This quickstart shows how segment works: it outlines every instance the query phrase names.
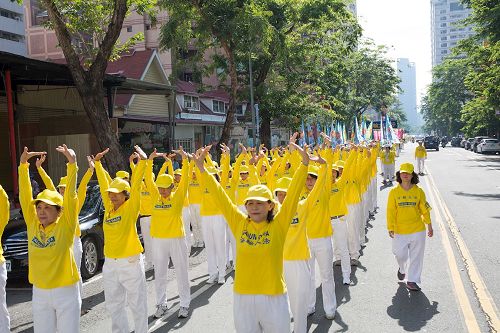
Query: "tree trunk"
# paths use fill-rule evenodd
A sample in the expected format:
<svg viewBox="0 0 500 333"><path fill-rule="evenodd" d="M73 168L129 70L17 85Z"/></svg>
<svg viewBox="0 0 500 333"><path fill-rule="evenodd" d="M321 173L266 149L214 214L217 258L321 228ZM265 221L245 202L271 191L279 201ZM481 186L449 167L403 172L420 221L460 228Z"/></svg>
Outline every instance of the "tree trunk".
<svg viewBox="0 0 500 333"><path fill-rule="evenodd" d="M272 148L271 145L271 120L269 112L263 111L261 114L260 135L260 139L262 144L263 144L268 148Z"/></svg>
<svg viewBox="0 0 500 333"><path fill-rule="evenodd" d="M107 166L108 173L113 177L117 170L126 170L126 159L124 155L117 136L113 130L104 105L104 94L102 89L98 86L94 84L88 84L82 87L79 83L75 82L81 98L83 102L84 108L89 119L101 151L110 148L110 150L105 156L104 160ZM102 80L90 81L93 82L102 82Z"/></svg>
<svg viewBox="0 0 500 333"><path fill-rule="evenodd" d="M219 140L219 145L223 143L227 144L229 140L231 132L233 122L236 109L236 102L238 86L238 82L234 54L232 50L226 42L221 42L226 54L229 63L230 85L230 95L228 111L226 117L221 136ZM220 151L219 149L216 149L216 156L219 157Z"/></svg>

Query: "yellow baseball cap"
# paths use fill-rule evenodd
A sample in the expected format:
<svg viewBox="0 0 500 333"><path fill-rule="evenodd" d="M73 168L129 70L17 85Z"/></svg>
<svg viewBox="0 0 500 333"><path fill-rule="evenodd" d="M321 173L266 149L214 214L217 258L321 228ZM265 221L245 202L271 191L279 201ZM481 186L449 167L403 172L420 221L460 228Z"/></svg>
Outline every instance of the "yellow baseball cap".
<svg viewBox="0 0 500 333"><path fill-rule="evenodd" d="M159 175L156 181L156 186L159 188L169 188L173 183L173 178L171 175L165 174L161 174L163 175Z"/></svg>
<svg viewBox="0 0 500 333"><path fill-rule="evenodd" d="M249 169L247 165L241 165L239 172L240 174L243 173L249 173Z"/></svg>
<svg viewBox="0 0 500 333"><path fill-rule="evenodd" d="M207 168L206 166L206 171L211 175L218 174L219 171L216 167L212 166L208 166Z"/></svg>
<svg viewBox="0 0 500 333"><path fill-rule="evenodd" d="M402 163L400 167L400 173L405 173L412 174L414 171L414 167L412 163Z"/></svg>
<svg viewBox="0 0 500 333"><path fill-rule="evenodd" d="M119 177L118 177L114 179L106 190L107 192L118 193L125 191L129 192L130 191L130 187L129 183L125 180Z"/></svg>
<svg viewBox="0 0 500 333"><path fill-rule="evenodd" d="M182 169L178 169L174 170L174 175L181 175L182 173Z"/></svg>
<svg viewBox="0 0 500 333"><path fill-rule="evenodd" d="M121 170L116 172L116 177L119 178L123 179L127 178L125 179L130 179L130 176L128 172L126 171Z"/></svg>
<svg viewBox="0 0 500 333"><path fill-rule="evenodd" d="M336 164L339 169L342 168L343 170L344 166L344 161L342 160L340 160L336 162Z"/></svg>
<svg viewBox="0 0 500 333"><path fill-rule="evenodd" d="M317 177L319 172L319 167L313 165L309 165L307 174L313 175Z"/></svg>
<svg viewBox="0 0 500 333"><path fill-rule="evenodd" d="M334 170L339 171L339 167L335 162L332 166L332 170Z"/></svg>
<svg viewBox="0 0 500 333"><path fill-rule="evenodd" d="M281 192L287 192L288 187L289 187L292 180L291 178L287 177L283 177L279 179L278 179L276 183L276 187L274 191L276 192L280 191Z"/></svg>
<svg viewBox="0 0 500 333"><path fill-rule="evenodd" d="M273 196L271 192L267 186L259 184L260 185L255 185L249 188L247 195L245 199L245 203L250 200L263 201L261 202L273 201Z"/></svg>
<svg viewBox="0 0 500 333"><path fill-rule="evenodd" d="M45 189L45 190L39 193L36 198L32 202L32 204L36 204L39 200L50 205L62 207L63 205L63 196L61 195L56 191Z"/></svg>
<svg viewBox="0 0 500 333"><path fill-rule="evenodd" d="M67 176L63 176L65 177L61 177L60 180L60 181L57 187L66 187L67 183Z"/></svg>

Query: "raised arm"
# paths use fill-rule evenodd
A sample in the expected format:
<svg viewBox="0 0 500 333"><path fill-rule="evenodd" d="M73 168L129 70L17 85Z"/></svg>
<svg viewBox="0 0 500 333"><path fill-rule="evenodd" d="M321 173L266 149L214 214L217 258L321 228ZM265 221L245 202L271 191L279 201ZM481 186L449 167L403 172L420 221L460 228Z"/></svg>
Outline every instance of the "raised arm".
<svg viewBox="0 0 500 333"><path fill-rule="evenodd" d="M64 155L68 161L67 166L67 180L66 189L64 193L63 202L63 208L64 206L63 214L66 218L62 220L68 223L68 227L73 233L78 222L79 206L77 192L76 193L77 173L78 169L76 161L76 156L75 152L71 149L70 149L65 145L57 146L56 150Z"/></svg>
<svg viewBox="0 0 500 333"><path fill-rule="evenodd" d="M106 171L102 165L101 160L104 156L106 154L109 152L109 147L105 150L95 155L94 160L95 169L97 177L103 204L106 210L111 210L113 206L109 198L107 191L111 182L109 175Z"/></svg>
<svg viewBox="0 0 500 333"><path fill-rule="evenodd" d="M19 196L21 207L26 224L34 222L35 210L34 206L32 203L33 199L32 194L32 189L29 172L29 165L28 160L35 156L42 156L46 154L46 152L29 152L27 147L24 148L23 152L20 158L19 175Z"/></svg>
<svg viewBox="0 0 500 333"><path fill-rule="evenodd" d="M146 166L146 161L148 158L147 156L139 146L135 145L134 147L140 159L136 167L132 176L131 182L130 199L129 197L130 203L131 214L136 211L138 212L140 207L140 199L142 183Z"/></svg>
<svg viewBox="0 0 500 333"><path fill-rule="evenodd" d="M94 172L94 163L91 157L87 155L87 159L89 166L89 167L83 177L79 184L77 192L78 200L78 212L80 212L81 208L82 208L86 198L87 188L89 182Z"/></svg>
<svg viewBox="0 0 500 333"><path fill-rule="evenodd" d="M4 229L8 222L10 217L10 206L7 194L1 185L0 186L0 238L3 233Z"/></svg>
<svg viewBox="0 0 500 333"><path fill-rule="evenodd" d="M182 206L183 203L187 194L188 185L189 181L189 158L187 153L183 151L182 147L179 147L178 154L182 156L181 180L180 184L174 194L173 203L174 207Z"/></svg>
<svg viewBox="0 0 500 333"><path fill-rule="evenodd" d="M153 179L153 161L156 156L156 149L154 149L153 153L150 154L149 158L146 163L146 168L144 174L144 178L146 187L151 196L151 199L153 203L157 201L160 195L157 187Z"/></svg>
<svg viewBox="0 0 500 333"><path fill-rule="evenodd" d="M36 159L36 164L37 170L46 188L53 191L56 191L56 188L53 183L52 179L51 179L43 168L42 165L46 158L46 155L43 155Z"/></svg>

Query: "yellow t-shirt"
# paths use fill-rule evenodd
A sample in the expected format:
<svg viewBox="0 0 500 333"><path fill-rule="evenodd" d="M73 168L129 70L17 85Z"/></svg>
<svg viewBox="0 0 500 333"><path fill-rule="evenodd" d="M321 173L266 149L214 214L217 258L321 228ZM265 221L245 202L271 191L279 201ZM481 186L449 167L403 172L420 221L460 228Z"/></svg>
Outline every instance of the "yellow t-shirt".
<svg viewBox="0 0 500 333"><path fill-rule="evenodd" d="M104 169L100 161L95 162L95 167L100 188L102 199L105 209L105 213L103 227L105 241L104 248L104 253L105 257L114 259L119 258L125 258L143 253L143 248L138 236L137 231L136 224L140 208L140 194L143 175L146 165L146 161L141 160L135 168L130 191L130 198L126 201L116 210L114 208L106 191L109 185Z"/></svg>
<svg viewBox="0 0 500 333"><path fill-rule="evenodd" d="M236 263L234 290L237 294L268 295L282 295L287 291L283 275L283 254L285 239L291 220L295 214L300 195L307 173L307 166L301 165L295 174L288 190L286 198L279 211L271 222L264 221L258 224L245 216L230 199L217 181L205 171L202 175L204 184L215 199L236 239L236 255L238 259Z"/></svg>
<svg viewBox="0 0 500 333"><path fill-rule="evenodd" d="M187 191L188 179L187 175L189 170L187 162L183 163L181 181L176 191L167 198L163 198L160 194L156 185L153 180L152 176L147 177L152 174L152 161L147 161L146 180L147 187L151 195L152 202L154 202L152 211L151 222L151 229L150 231L151 237L158 238L181 238L185 236L185 234L182 217L183 202L184 202Z"/></svg>
<svg viewBox="0 0 500 333"><path fill-rule="evenodd" d="M345 199L344 188L340 182L336 180L336 182L331 184L330 188L329 205L329 213L330 217L340 216L348 214L348 210L347 205Z"/></svg>
<svg viewBox="0 0 500 333"><path fill-rule="evenodd" d="M191 179L189 183L188 192L189 203L192 204L201 204L203 196L203 191L198 180L199 179Z"/></svg>
<svg viewBox="0 0 500 333"><path fill-rule="evenodd" d="M0 241L4 230L9 220L10 216L10 205L9 203L7 194L1 185L0 186ZM5 262L5 258L3 256L3 248L1 242L0 243L0 263L1 263Z"/></svg>
<svg viewBox="0 0 500 333"><path fill-rule="evenodd" d="M143 216L145 216L152 215L153 205L153 200L149 191L144 181L141 185L141 190L140 209L139 214Z"/></svg>
<svg viewBox="0 0 500 333"><path fill-rule="evenodd" d="M73 245L76 225L78 220L78 197L76 191L77 163L67 164L67 183L63 201L63 208L61 216L53 223L44 228L37 217L35 204L33 202L28 163L21 163L19 167L19 178L20 202L27 229L29 265L29 280L35 287L43 289L50 289L74 285L80 278L73 252Z"/></svg>
<svg viewBox="0 0 500 333"><path fill-rule="evenodd" d="M413 185L411 189L406 191L399 185L390 191L388 199L387 214L387 228L389 231L393 231L397 234L409 234L419 232L425 230L425 224L431 224L430 213L431 208L426 199L424 191L416 185Z"/></svg>
<svg viewBox="0 0 500 333"><path fill-rule="evenodd" d="M380 156L381 162L384 164L394 164L396 156L395 157L395 152L391 150L391 151L387 153L384 149L382 152L381 150Z"/></svg>
<svg viewBox="0 0 500 333"><path fill-rule="evenodd" d="M419 145L419 146L416 147L415 152L415 158L425 158L427 157L427 153L425 147Z"/></svg>

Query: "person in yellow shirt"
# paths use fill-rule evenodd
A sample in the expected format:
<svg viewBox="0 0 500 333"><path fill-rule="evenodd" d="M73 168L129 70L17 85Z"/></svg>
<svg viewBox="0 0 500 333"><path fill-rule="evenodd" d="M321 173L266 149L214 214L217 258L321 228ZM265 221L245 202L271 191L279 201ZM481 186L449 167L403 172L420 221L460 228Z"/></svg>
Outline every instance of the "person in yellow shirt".
<svg viewBox="0 0 500 333"><path fill-rule="evenodd" d="M67 167L66 189L63 196L54 190L46 189L41 192L33 200L29 172L29 159L35 156L43 156L46 152L31 152L25 147L20 159L19 176L20 203L27 229L28 238L29 280L33 285L32 298L34 332L79 332L81 301L78 284L80 278L72 249L78 217L78 198L76 190L77 174L76 153L65 145L55 149L65 156L68 162Z"/></svg>
<svg viewBox="0 0 500 333"><path fill-rule="evenodd" d="M0 332L10 332L10 318L6 302L6 293L7 271L6 262L3 256L3 248L0 242ZM10 205L7 194L0 184L0 239L7 224L9 220L10 216Z"/></svg>
<svg viewBox="0 0 500 333"><path fill-rule="evenodd" d="M393 150L392 151L390 145L385 145L383 149L380 154L381 163L383 175L383 183L386 184L387 182L391 182L394 180L395 164L395 154Z"/></svg>
<svg viewBox="0 0 500 333"><path fill-rule="evenodd" d="M295 214L300 195L306 176L310 158L307 152L291 142L302 154L302 164L297 170L288 189L287 196L278 213L274 215L275 204L272 193L265 185L255 185L249 189L245 203L247 214L242 213L225 192L223 187L211 176L206 172L203 161L210 146L195 154L194 158L204 183L211 193L226 219L233 233L238 240L234 287L234 303L233 307L235 328L237 332L290 332L290 317L286 292L286 287L283 276L283 249L290 222Z"/></svg>
<svg viewBox="0 0 500 333"><path fill-rule="evenodd" d="M423 145L423 141L419 140L418 145L415 149L415 157L417 164L418 175L422 176L423 174L424 176L424 164L427 157L427 153L425 148Z"/></svg>
<svg viewBox="0 0 500 333"><path fill-rule="evenodd" d="M189 207L189 202L187 192L183 203L182 216L185 232L185 237L187 246L188 254L190 254L192 245L193 244L192 240L191 225L191 213ZM174 191L176 191L182 179L182 169L177 169L173 171L174 187ZM189 174L191 174L191 163L188 166L188 175L184 178L189 180Z"/></svg>
<svg viewBox="0 0 500 333"><path fill-rule="evenodd" d="M167 284L167 275L170 258L174 266L180 301L179 318L187 318L190 301L190 291L188 275L188 252L182 215L183 204L187 193L189 165L188 156L179 146L178 154L182 156L183 162L181 181L176 191L172 193L174 186L174 181L172 176L168 174L160 174L154 183L153 176L153 158L165 156L155 150L150 154L145 173L145 178L147 189L151 196L153 206L151 224L151 232L153 256L155 271L156 311L153 317L160 318L167 313L168 309L166 288Z"/></svg>
<svg viewBox="0 0 500 333"><path fill-rule="evenodd" d="M37 158L36 163L37 170L46 188L53 191L58 191L63 197L67 183L67 178L62 176L56 189L51 179L43 168L42 165L46 159L46 155L43 155L39 158ZM91 157L87 156L89 167L81 180L77 190L78 202L78 214L79 214L85 202L87 191L87 186L94 172L94 164ZM79 221L77 221L73 249L75 260L79 273L81 268L83 249L81 239L81 233ZM80 277L79 285L81 294L83 290L82 278Z"/></svg>
<svg viewBox="0 0 500 333"><path fill-rule="evenodd" d="M411 291L419 291L420 287L423 264L425 246L426 230L429 237L433 237L433 230L431 222L430 213L431 208L426 199L424 191L417 185L419 181L418 176L414 171L414 166L410 163L403 163L396 175L399 185L391 190L388 197L387 216L387 227L389 235L392 239L392 247L398 266L397 276L399 280L406 280L406 286Z"/></svg>
<svg viewBox="0 0 500 333"><path fill-rule="evenodd" d="M102 270L105 301L106 307L112 319L112 332L130 332L125 304L128 304L132 310L136 333L144 333L148 332L148 322L147 293L144 264L143 249L137 233L136 224L139 215L141 195L141 185L146 165L147 156L139 146L134 146L140 160L133 173L131 187L128 182L118 177L110 182L101 163L103 156L110 150L108 148L94 157L96 171L105 212L103 225L104 239L104 250L105 262Z"/></svg>

